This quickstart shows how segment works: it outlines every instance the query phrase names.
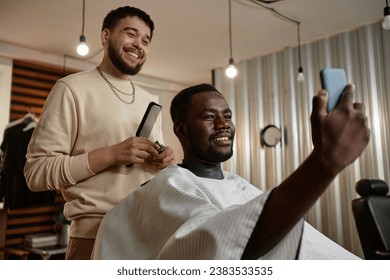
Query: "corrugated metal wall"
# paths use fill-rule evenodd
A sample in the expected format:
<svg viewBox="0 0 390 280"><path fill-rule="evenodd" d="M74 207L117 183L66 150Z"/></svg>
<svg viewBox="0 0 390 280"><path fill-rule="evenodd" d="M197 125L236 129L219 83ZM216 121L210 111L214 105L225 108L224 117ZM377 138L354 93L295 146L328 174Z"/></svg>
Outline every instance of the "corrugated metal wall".
<svg viewBox="0 0 390 280"><path fill-rule="evenodd" d="M237 65L239 73L233 82L225 77L223 68L213 70L215 84L224 94L233 110L237 136L235 146L235 156L225 164L225 168L238 174L247 179L264 190L278 185L285 178L296 169L312 150L310 123L311 104L313 96L320 89L319 70L325 67L345 68L348 80L356 85L355 100L365 104L372 135L369 145L361 157L339 175L306 216L306 220L329 237L347 249L361 257L363 256L351 209L351 201L358 196L355 192L355 183L362 178L380 178L390 183L389 131L390 127L390 31L386 31L377 23L316 42L302 46L302 57L305 74L305 81L302 85L297 82L298 57L297 48L288 48L280 52L242 62ZM283 139L275 148L262 147L260 143L260 130L270 124L274 124L282 129Z"/></svg>

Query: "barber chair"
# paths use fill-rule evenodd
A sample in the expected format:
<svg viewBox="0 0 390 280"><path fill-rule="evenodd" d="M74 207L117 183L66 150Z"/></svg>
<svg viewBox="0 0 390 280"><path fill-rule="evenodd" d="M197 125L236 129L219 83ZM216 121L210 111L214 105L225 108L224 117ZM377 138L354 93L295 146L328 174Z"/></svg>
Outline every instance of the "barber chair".
<svg viewBox="0 0 390 280"><path fill-rule="evenodd" d="M389 189L387 183L381 180L373 179L374 180L362 179L356 183L356 191L362 197L352 200L352 208L356 226L363 251L365 259L375 260L382 259L390 259L390 197L388 194Z"/></svg>

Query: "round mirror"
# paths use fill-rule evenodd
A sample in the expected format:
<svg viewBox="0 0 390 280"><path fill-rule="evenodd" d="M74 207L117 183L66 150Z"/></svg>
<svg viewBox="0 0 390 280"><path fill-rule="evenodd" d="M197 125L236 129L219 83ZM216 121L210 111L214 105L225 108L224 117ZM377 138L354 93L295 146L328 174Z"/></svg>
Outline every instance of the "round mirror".
<svg viewBox="0 0 390 280"><path fill-rule="evenodd" d="M281 130L277 127L274 125L267 125L261 132L261 144L265 145L269 147L274 147L281 139Z"/></svg>

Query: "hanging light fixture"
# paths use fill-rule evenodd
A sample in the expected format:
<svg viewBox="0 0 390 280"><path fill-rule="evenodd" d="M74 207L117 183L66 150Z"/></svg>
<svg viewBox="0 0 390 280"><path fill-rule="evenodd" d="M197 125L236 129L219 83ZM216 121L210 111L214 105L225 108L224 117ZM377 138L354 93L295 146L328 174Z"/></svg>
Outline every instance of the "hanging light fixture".
<svg viewBox="0 0 390 280"><path fill-rule="evenodd" d="M303 82L305 78L304 77L302 63L301 54L301 50L300 33L300 22L297 22L297 29L298 47L298 52L299 64L297 80L299 82Z"/></svg>
<svg viewBox="0 0 390 280"><path fill-rule="evenodd" d="M382 27L386 30L389 30L390 28L390 8L388 4L388 0L386 0L386 7L384 9L384 19L382 23Z"/></svg>
<svg viewBox="0 0 390 280"><path fill-rule="evenodd" d="M298 49L298 55L299 65L298 70L297 81L301 83L305 80L303 72L302 62L301 55L301 51L300 30L300 23L299 21L288 16L282 13L271 7L269 7L264 4L271 4L282 0L271 0L267 1L263 0L250 0L251 2L264 8L269 10L278 16L279 16L284 19L294 23L297 24L297 29Z"/></svg>
<svg viewBox="0 0 390 280"><path fill-rule="evenodd" d="M85 0L83 0L82 20L82 32L79 39L80 42L78 46L77 47L77 53L81 56L85 56L88 54L89 50L89 48L86 43L86 38L84 34L84 30L85 14Z"/></svg>
<svg viewBox="0 0 390 280"><path fill-rule="evenodd" d="M229 36L230 54L229 65L226 69L226 76L230 78L234 78L237 74L237 69L235 68L233 56L232 47L232 37L231 18L231 0L229 0Z"/></svg>

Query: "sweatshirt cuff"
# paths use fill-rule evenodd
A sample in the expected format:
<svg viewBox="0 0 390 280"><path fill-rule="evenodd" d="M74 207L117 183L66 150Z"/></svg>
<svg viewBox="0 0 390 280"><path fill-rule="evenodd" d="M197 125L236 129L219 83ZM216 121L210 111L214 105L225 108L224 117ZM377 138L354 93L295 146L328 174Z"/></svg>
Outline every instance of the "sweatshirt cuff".
<svg viewBox="0 0 390 280"><path fill-rule="evenodd" d="M80 155L71 157L70 162L70 173L72 177L72 178L75 182L73 183L76 183L81 180L83 180L92 176L95 175L91 170L89 166L88 159L88 153Z"/></svg>

